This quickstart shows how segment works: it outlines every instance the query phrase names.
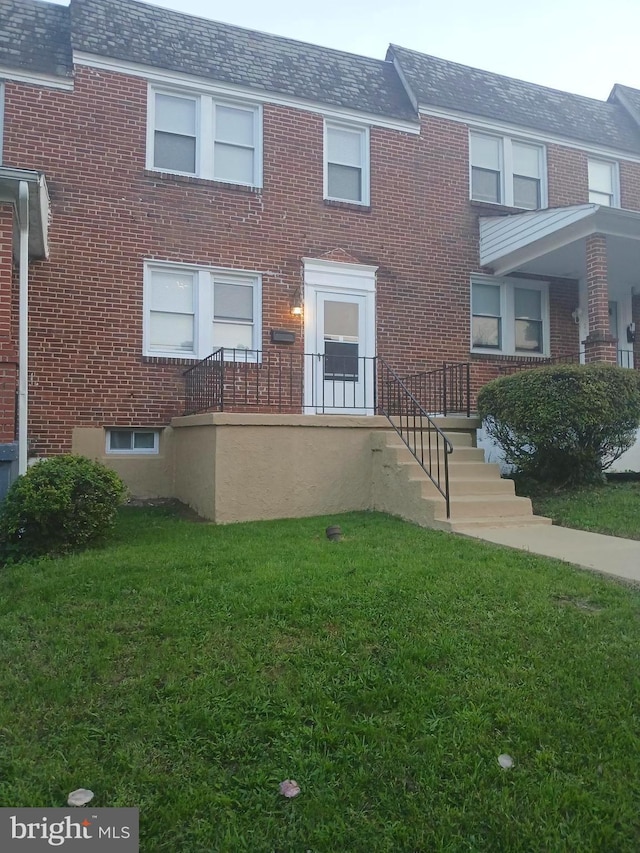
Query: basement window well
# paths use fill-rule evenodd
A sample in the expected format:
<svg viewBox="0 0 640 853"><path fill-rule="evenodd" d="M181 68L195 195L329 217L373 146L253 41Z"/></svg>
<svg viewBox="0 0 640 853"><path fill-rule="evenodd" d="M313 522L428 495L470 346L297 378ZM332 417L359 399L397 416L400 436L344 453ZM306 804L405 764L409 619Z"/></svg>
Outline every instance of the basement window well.
<svg viewBox="0 0 640 853"><path fill-rule="evenodd" d="M159 451L159 430L131 429L111 429L107 430L106 443L106 452L110 454L157 454Z"/></svg>

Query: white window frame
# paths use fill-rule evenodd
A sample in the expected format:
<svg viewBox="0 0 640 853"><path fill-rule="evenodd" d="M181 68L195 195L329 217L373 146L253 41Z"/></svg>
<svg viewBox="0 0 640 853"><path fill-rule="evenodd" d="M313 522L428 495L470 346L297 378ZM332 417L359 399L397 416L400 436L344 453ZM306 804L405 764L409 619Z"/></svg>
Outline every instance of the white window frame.
<svg viewBox="0 0 640 853"><path fill-rule="evenodd" d="M522 358L550 358L550 316L549 283L543 281L514 278L498 278L480 275L474 275L471 280L470 297L470 352L484 354L518 356ZM496 286L500 287L500 312L502 336L500 348L473 346L473 287L475 283ZM541 303L543 346L542 352L533 352L529 350L516 350L515 343L515 302L514 291L519 288L541 291Z"/></svg>
<svg viewBox="0 0 640 853"><path fill-rule="evenodd" d="M250 285L253 289L253 319L252 348L248 350L225 350L225 360L232 360L241 361L256 362L256 351L262 350L262 277L260 273L252 271L236 270L160 261L146 261L144 269L143 328L143 356L148 357L200 360L210 355L217 349L213 340L214 302L214 285L216 281L224 283ZM154 348L150 347L150 322L151 312L152 278L154 271L165 273L175 270L179 274L194 275L194 346L191 352L183 352Z"/></svg>
<svg viewBox="0 0 640 853"><path fill-rule="evenodd" d="M617 161L608 160L603 158L593 157L588 157L588 169L590 163L606 165L611 168L612 181L611 194L611 207L620 208L620 184L619 165ZM602 204L602 201L592 201L591 196L591 192L601 193L597 190L592 190L590 183L588 188L589 196L589 203Z"/></svg>
<svg viewBox="0 0 640 853"><path fill-rule="evenodd" d="M540 210L548 207L548 179L546 149L545 145L536 141L522 137L514 137L491 133L481 130L470 128L469 133L469 188L470 200L490 204L515 208L514 197L513 143L518 143L530 146L537 149L540 174ZM500 199L496 202L474 199L473 194L473 136L497 140L500 144ZM529 210L533 208L516 208L523 210Z"/></svg>
<svg viewBox="0 0 640 853"><path fill-rule="evenodd" d="M147 117L147 140L146 169L160 173L181 175L259 189L263 187L263 152L262 109L261 105L241 100L232 100L185 89L178 89L149 85L148 90ZM196 161L195 172L185 172L155 166L155 94L194 100L196 104ZM254 144L253 164L254 178L253 182L228 181L214 176L215 106L224 106L235 109L245 110L253 114Z"/></svg>
<svg viewBox="0 0 640 853"><path fill-rule="evenodd" d="M370 133L369 126L331 120L325 118L323 134L323 196L325 200L335 201L362 206L370 206ZM358 201L329 195L329 153L328 138L330 129L343 130L360 134L361 176L362 199Z"/></svg>
<svg viewBox="0 0 640 853"><path fill-rule="evenodd" d="M106 430L105 445L105 451L107 455L155 455L159 454L159 439L160 431L157 429L114 427ZM111 437L113 433L123 433L124 431L132 434L132 448L111 448ZM153 448L135 448L133 435L138 433L153 434L154 438L154 443Z"/></svg>

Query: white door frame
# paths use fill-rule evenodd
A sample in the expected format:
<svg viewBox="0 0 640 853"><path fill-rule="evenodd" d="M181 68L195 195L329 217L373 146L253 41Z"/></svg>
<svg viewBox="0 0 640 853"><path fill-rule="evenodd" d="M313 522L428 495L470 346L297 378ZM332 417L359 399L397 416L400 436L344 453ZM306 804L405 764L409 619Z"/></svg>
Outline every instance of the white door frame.
<svg viewBox="0 0 640 853"><path fill-rule="evenodd" d="M358 355L371 358L376 354L375 294L377 266L338 262L311 258L303 258L304 280L304 321L305 365L304 390L305 414L315 414L328 409L320 409L313 405L315 374L311 356L317 354L317 326L316 307L318 300L318 294L364 297L364 338ZM375 376L372 362L365 362L365 368L369 374L366 385L366 397L362 411L355 409L343 410L348 414L373 414L373 396ZM338 409L331 409L331 413L337 413Z"/></svg>

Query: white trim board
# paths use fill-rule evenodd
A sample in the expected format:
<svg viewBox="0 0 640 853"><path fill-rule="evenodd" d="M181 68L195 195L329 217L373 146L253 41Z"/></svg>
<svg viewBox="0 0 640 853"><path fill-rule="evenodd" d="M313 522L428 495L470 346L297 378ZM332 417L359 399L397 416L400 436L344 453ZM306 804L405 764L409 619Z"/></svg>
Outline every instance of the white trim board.
<svg viewBox="0 0 640 853"><path fill-rule="evenodd" d="M52 75L41 74L35 73L20 69L10 69L0 65L0 80L30 84L69 91L73 91L74 87L74 83L73 79L58 78Z"/></svg>
<svg viewBox="0 0 640 853"><path fill-rule="evenodd" d="M170 87L187 88L215 96L234 99L238 98L264 104L266 103L289 107L320 114L330 119L380 127L416 135L420 134L420 126L418 121L413 122L385 117L350 109L321 104L317 102L267 91L255 90L234 84L226 83L180 72L159 69L149 66L112 59L82 52L74 52L74 64L141 78Z"/></svg>
<svg viewBox="0 0 640 853"><path fill-rule="evenodd" d="M557 135L545 133L525 126L507 123L463 112L436 107L420 106L420 115L436 117L467 125L472 130L486 131L495 135L501 135L514 136L521 139L543 144L555 144L574 149L606 159L624 160L640 164L640 155L614 148L610 148Z"/></svg>

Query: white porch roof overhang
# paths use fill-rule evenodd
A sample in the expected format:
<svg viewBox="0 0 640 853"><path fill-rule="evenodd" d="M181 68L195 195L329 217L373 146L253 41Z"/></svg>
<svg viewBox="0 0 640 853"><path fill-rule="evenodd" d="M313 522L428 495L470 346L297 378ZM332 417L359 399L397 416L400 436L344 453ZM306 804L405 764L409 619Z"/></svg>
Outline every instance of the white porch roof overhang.
<svg viewBox="0 0 640 853"><path fill-rule="evenodd" d="M50 214L50 200L46 180L44 174L34 171L0 166L0 203L7 202L14 205L16 212L16 223L19 228L28 227L29 260L37 260L46 259L49 253L48 240L48 230ZM23 211L20 202L20 185L28 186L28 195L27 210ZM25 212L29 222L22 222ZM18 240L14 244L16 255L18 248Z"/></svg>
<svg viewBox="0 0 640 853"><path fill-rule="evenodd" d="M480 262L482 266L490 268L495 275L505 275L515 271L553 277L580 279L586 275L585 239L590 235L599 234L607 237L609 279L638 284L640 277L640 212L625 210L592 204L585 204L502 216L481 217L479 221L480 233Z"/></svg>

